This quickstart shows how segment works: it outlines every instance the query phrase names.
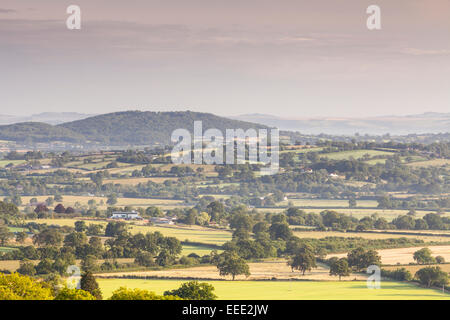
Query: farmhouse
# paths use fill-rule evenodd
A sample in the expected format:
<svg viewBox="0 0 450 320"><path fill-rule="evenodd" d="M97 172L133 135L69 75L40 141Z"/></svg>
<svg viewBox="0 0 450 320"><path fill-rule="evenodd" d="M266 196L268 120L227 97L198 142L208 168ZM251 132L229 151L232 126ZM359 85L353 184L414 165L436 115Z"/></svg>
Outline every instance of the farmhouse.
<svg viewBox="0 0 450 320"><path fill-rule="evenodd" d="M133 211L129 212L113 212L111 217L109 218L113 219L117 219L136 220L140 220L142 219L136 211Z"/></svg>

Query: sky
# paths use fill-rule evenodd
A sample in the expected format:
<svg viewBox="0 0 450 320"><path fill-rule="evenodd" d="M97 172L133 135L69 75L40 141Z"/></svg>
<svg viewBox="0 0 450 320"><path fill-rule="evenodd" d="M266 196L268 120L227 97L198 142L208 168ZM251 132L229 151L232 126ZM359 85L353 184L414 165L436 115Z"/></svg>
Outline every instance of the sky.
<svg viewBox="0 0 450 320"><path fill-rule="evenodd" d="M253 113L269 114L291 118L324 117L355 117L415 114L426 112L450 112L450 0L347 0L343 1L303 0L66 0L1 0L0 8L0 114L25 115L43 112L105 113L126 110L170 111L187 110L213 113L226 116ZM81 30L67 30L67 7L73 3L81 7ZM368 30L366 8L375 4L381 8L381 30Z"/></svg>

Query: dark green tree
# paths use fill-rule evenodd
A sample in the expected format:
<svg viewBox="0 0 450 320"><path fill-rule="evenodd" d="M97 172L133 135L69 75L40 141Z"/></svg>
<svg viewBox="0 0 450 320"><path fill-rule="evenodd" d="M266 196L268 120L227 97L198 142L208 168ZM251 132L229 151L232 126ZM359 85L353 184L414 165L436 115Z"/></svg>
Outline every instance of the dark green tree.
<svg viewBox="0 0 450 320"><path fill-rule="evenodd" d="M214 287L207 283L200 283L197 281L189 281L191 282L184 283L177 289L170 291L164 292L164 296L177 296L183 299L192 300L214 300L218 298L214 293Z"/></svg>
<svg viewBox="0 0 450 320"><path fill-rule="evenodd" d="M245 260L239 256L236 252L232 251L226 251L219 255L216 261L220 276L224 276L231 275L233 280L234 280L237 275L245 275L247 278L250 274L249 267Z"/></svg>
<svg viewBox="0 0 450 320"><path fill-rule="evenodd" d="M98 300L102 300L102 294L98 284L95 278L91 272L87 270L82 276L80 281L80 285L81 289L88 292Z"/></svg>
<svg viewBox="0 0 450 320"><path fill-rule="evenodd" d="M339 259L333 263L330 264L330 275L335 276L339 276L340 281L342 276L349 276L350 274L350 270L347 259L346 258L343 258Z"/></svg>

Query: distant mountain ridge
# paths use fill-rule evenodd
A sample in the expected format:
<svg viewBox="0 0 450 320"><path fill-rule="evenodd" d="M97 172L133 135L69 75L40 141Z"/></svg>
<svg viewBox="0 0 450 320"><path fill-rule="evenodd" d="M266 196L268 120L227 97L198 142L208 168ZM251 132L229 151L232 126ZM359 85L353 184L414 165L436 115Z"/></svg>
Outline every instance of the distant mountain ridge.
<svg viewBox="0 0 450 320"><path fill-rule="evenodd" d="M87 114L72 112L46 112L42 113L26 116L14 116L10 115L0 114L0 125L4 125L20 123L25 122L40 122L54 125L63 123L73 121L84 119L95 115L93 114Z"/></svg>
<svg viewBox="0 0 450 320"><path fill-rule="evenodd" d="M267 128L267 126L217 116L212 114L187 111L179 112L158 112L126 111L99 115L54 126L45 123L33 122L18 123L10 125L0 126L0 140L23 142L27 141L38 142L64 141L88 144L91 143L114 146L133 145L151 145L158 144L165 145L170 144L171 135L174 130L181 128L193 133L194 121L202 121L203 130L214 128L219 129L225 134L226 129L247 129L252 128L256 129Z"/></svg>
<svg viewBox="0 0 450 320"><path fill-rule="evenodd" d="M383 135L387 133L394 135L400 135L428 133L445 133L450 132L450 113L439 113L429 112L425 114L401 116L385 116L361 118L342 117L304 118L286 118L263 114L247 114L231 117L229 118L258 123L279 128L280 130L297 131L307 134L354 135L354 133L376 135Z"/></svg>
<svg viewBox="0 0 450 320"><path fill-rule="evenodd" d="M194 121L203 121L203 130L215 128L225 133L226 129L257 129L273 127L280 128L280 135L291 136L292 140L311 141L315 139L313 135L324 134L337 136L342 135L352 136L356 133L382 136L387 133L394 135L401 135L431 133L448 133L450 126L450 113L426 113L421 115L401 116L390 116L366 118L335 118L289 119L262 114L252 114L229 118L217 116L213 114L188 111L171 112L125 111L92 116L84 118L85 115L75 113L69 114L63 113L63 119L83 118L54 125L41 122L23 122L5 125L0 125L0 140L14 141L28 145L32 143L41 142L47 143L60 141L74 144L129 147L135 146L164 145L170 144L171 135L174 130L182 128L193 132ZM44 113L32 117L36 119L54 119L57 114L51 113Z"/></svg>

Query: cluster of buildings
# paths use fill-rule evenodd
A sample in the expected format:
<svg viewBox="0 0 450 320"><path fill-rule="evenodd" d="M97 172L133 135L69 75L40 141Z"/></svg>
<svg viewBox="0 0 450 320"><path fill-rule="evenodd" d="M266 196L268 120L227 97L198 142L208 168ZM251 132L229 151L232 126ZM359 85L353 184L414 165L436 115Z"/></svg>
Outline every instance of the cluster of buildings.
<svg viewBox="0 0 450 320"><path fill-rule="evenodd" d="M110 219L123 220L143 220L143 219L139 214L139 213L133 210L134 211L126 212L113 212L111 216L110 215ZM148 220L153 224L164 224L171 225L175 224L175 223L177 219L176 217L152 217Z"/></svg>

